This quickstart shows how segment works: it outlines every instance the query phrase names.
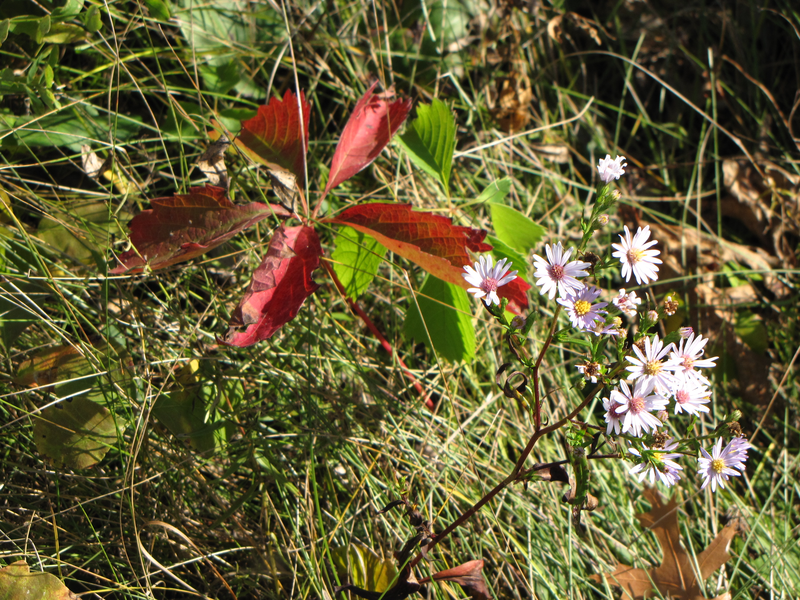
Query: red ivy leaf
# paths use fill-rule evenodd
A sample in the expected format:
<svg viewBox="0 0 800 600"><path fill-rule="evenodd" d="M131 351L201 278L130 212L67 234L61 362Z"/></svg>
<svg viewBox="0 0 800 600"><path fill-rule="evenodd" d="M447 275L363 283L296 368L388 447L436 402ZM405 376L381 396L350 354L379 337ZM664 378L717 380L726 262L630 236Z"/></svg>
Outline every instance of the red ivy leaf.
<svg viewBox="0 0 800 600"><path fill-rule="evenodd" d="M503 286L497 289L497 293L500 298L509 298L509 303L507 309L516 314L520 314L520 312L528 307L527 292L532 286L518 275L514 280Z"/></svg>
<svg viewBox="0 0 800 600"><path fill-rule="evenodd" d="M427 212L416 212L411 210L411 204L397 204L374 203L352 207L326 222L346 225L375 237L380 243L395 253L411 261L438 278L466 289L472 286L462 278L463 267L473 262L466 250L478 253L487 252L493 248L483 242L487 231L453 225L451 219ZM511 300L511 307L518 310L528 306L525 291L531 287L518 277L511 283L499 289L498 294Z"/></svg>
<svg viewBox="0 0 800 600"><path fill-rule="evenodd" d="M378 82L376 81L357 103L343 131L332 160L330 172L325 194L372 163L395 134L408 115L412 104L410 99L389 101L382 96L373 93Z"/></svg>
<svg viewBox="0 0 800 600"><path fill-rule="evenodd" d="M276 165L293 173L301 184L305 179L305 157L308 149L310 108L302 90L300 94L300 102L291 90L287 90L282 100L272 97L268 105L263 105L258 108L258 114L253 118L242 122L242 129L235 141L236 145L244 151L250 158L271 168ZM302 120L298 105L302 103Z"/></svg>
<svg viewBox="0 0 800 600"><path fill-rule="evenodd" d="M281 224L273 235L266 255L259 267L254 271L250 285L243 298L231 317L230 328L223 343L233 346L246 347L271 337L285 324L294 319L305 300L319 287L311 277L312 272L318 268L322 251L318 236L313 228L306 226L286 228ZM244 327L244 332L238 329Z"/></svg>
<svg viewBox="0 0 800 600"><path fill-rule="evenodd" d="M120 254L119 259L121 265L111 270L110 273L141 272L147 263L152 270L161 269L194 258L227 241L238 233L271 215L289 216L289 212L281 206L258 203L235 205L228 199L224 188L209 186L189 188L189 194L153 199L151 203L152 208L144 211L134 217L129 224L131 244L136 248Z"/></svg>

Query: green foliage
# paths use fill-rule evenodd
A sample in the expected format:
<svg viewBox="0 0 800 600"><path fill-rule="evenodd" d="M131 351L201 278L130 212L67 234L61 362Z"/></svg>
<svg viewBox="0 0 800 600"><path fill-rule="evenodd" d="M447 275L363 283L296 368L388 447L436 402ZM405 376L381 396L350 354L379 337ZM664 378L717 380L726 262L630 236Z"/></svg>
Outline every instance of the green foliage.
<svg viewBox="0 0 800 600"><path fill-rule="evenodd" d="M455 119L451 111L445 103L438 99L434 99L430 105L421 104L417 105L417 116L407 127L406 132L397 138L415 165L438 180L449 198L449 183L455 144Z"/></svg>
<svg viewBox="0 0 800 600"><path fill-rule="evenodd" d="M371 236L349 227L341 227L335 240L335 247L331 255L334 271L342 284L348 297L355 300L370 286L386 253L386 248Z"/></svg>
<svg viewBox="0 0 800 600"><path fill-rule="evenodd" d="M734 329L737 335L755 352L760 354L764 354L768 347L767 330L762 320L750 311L739 311L736 315L736 321Z"/></svg>
<svg viewBox="0 0 800 600"><path fill-rule="evenodd" d="M373 551L368 548L357 545L351 545L345 548L335 548L330 551L333 563L341 581L347 581L369 591L381 592L388 589L397 575L397 570L392 559L382 559Z"/></svg>
<svg viewBox="0 0 800 600"><path fill-rule="evenodd" d="M468 295L463 289L442 281L432 276L427 276L420 290L410 302L404 326L406 336L433 348L438 355L452 362L469 361L474 357L476 345L475 332L472 322L472 307Z"/></svg>
<svg viewBox="0 0 800 600"><path fill-rule="evenodd" d="M0 569L0 600L70 600L75 597L59 578L50 573L40 572L31 572L27 563L23 559Z"/></svg>
<svg viewBox="0 0 800 600"><path fill-rule="evenodd" d="M101 461L110 448L117 442L117 431L113 416L108 409L82 396L62 400L42 410L34 419L33 435L39 452L48 458L60 469L86 469Z"/></svg>
<svg viewBox="0 0 800 600"><path fill-rule="evenodd" d="M545 233L545 229L521 213L508 206L497 203L489 204L492 222L498 238L507 245L524 254L531 252Z"/></svg>

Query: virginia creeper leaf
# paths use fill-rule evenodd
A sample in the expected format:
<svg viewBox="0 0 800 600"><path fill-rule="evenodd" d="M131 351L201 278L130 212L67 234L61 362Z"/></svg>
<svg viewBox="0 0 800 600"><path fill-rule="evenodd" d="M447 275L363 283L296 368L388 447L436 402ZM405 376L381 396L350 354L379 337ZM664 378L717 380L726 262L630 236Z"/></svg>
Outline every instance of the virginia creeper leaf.
<svg viewBox="0 0 800 600"><path fill-rule="evenodd" d="M489 203L491 214L492 222L498 238L519 252L528 253L536 246L545 232L544 228L539 225L526 216L512 208L500 203Z"/></svg>
<svg viewBox="0 0 800 600"><path fill-rule="evenodd" d="M349 227L343 227L337 236L335 242L335 248L331 255L334 271L342 284L348 297L356 299L366 290L376 274L378 267L386 253L386 248L371 236Z"/></svg>
<svg viewBox="0 0 800 600"><path fill-rule="evenodd" d="M445 103L434 98L431 105L421 104L417 106L417 116L404 134L398 138L414 164L439 180L449 197L449 182L453 156L455 147L455 134L456 128L454 116Z"/></svg>
<svg viewBox="0 0 800 600"><path fill-rule="evenodd" d="M702 600L706 597L700 592L700 584L731 558L727 549L738 528L738 522L734 521L724 527L706 549L697 556L697 563L700 569L699 579L692 566L693 561L681 545L681 539L678 521L678 504L673 499L664 504L656 491L651 488L645 488L644 495L652 503L652 508L649 512L636 515L642 526L649 528L654 532L663 551L662 565L646 570L618 564L614 572L608 574L589 576L598 583L604 579L610 584L622 587L626 594L625 597L637 600L646 597L652 597L654 587L661 594L680 600Z"/></svg>
<svg viewBox="0 0 800 600"><path fill-rule="evenodd" d="M292 90L287 90L282 100L272 97L268 105L260 106L255 117L243 122L241 131L235 142L250 158L271 168L278 166L294 174L301 183L305 181L305 157L308 149L310 108L303 91L300 92L299 102ZM299 108L302 104L302 116Z"/></svg>
<svg viewBox="0 0 800 600"><path fill-rule="evenodd" d="M451 362L470 361L475 355L475 332L472 323L473 310L467 293L461 288L429 275L414 299L410 301L404 325L404 332L406 336L434 348L439 355Z"/></svg>
<svg viewBox="0 0 800 600"><path fill-rule="evenodd" d="M271 337L285 324L294 319L303 303L319 287L310 276L318 266L322 252L318 236L313 228L305 226L286 228L281 224L273 235L266 255L259 267L254 271L251 282L241 302L234 311L230 321L230 328L223 343L233 346L246 347Z"/></svg>
<svg viewBox="0 0 800 600"><path fill-rule="evenodd" d="M377 80L357 103L342 133L331 163L331 168L325 194L363 169L373 162L395 134L407 117L411 107L411 99L389 101L385 98L385 94L374 94ZM388 95L394 94L390 88Z"/></svg>
<svg viewBox="0 0 800 600"><path fill-rule="evenodd" d="M443 280L464 287L469 287L460 275L464 265L472 264L467 249L477 252L486 252L492 247L482 242L487 232L466 227L455 226L449 218L426 212L412 211L411 205L403 204L371 203L352 207L327 221L349 226L373 236L383 245L395 253L417 264L427 271Z"/></svg>
<svg viewBox="0 0 800 600"><path fill-rule="evenodd" d="M20 560L0 569L0 600L76 600L77 596L68 589L59 578L50 573L42 572L31 572L25 560Z"/></svg>
<svg viewBox="0 0 800 600"><path fill-rule="evenodd" d="M235 205L226 197L226 190L209 185L190 189L188 194L151 200L152 208L137 215L129 224L131 230L130 239L135 248L119 255L121 265L111 270L110 273L141 272L146 264L154 270L192 259L227 241L239 232L272 215L289 216L289 212L281 206L258 203Z"/></svg>

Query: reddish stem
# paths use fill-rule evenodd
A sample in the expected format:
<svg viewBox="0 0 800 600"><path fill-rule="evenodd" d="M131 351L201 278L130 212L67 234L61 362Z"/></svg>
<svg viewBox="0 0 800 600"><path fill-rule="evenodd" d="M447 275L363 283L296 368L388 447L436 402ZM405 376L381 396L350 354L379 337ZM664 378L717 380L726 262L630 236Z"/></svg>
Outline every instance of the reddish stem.
<svg viewBox="0 0 800 600"><path fill-rule="evenodd" d="M352 311L358 315L387 352L396 357L396 359L406 375L410 380L427 408L433 411L434 405L430 397L416 377L411 372L401 358L395 353L391 344L382 334L361 307L354 301L347 296L343 285L338 278L335 272L327 261L323 261L323 265L328 272L337 288L342 295L346 300Z"/></svg>

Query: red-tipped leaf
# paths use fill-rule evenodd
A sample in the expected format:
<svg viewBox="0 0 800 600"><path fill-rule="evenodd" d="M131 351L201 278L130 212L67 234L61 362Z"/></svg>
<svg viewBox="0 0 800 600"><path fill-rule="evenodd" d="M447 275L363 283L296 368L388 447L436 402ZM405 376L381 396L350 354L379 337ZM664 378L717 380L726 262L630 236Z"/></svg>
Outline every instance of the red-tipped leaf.
<svg viewBox="0 0 800 600"><path fill-rule="evenodd" d="M305 180L305 158L308 148L310 108L302 90L299 99L291 90L287 90L282 100L273 97L267 105L260 106L256 116L242 123L242 129L235 142L250 158L273 169L276 165L294 174L301 183Z"/></svg>
<svg viewBox="0 0 800 600"><path fill-rule="evenodd" d="M427 212L413 211L410 205L375 203L355 206L326 221L349 226L372 236L394 253L413 262L437 278L466 289L472 287L463 278L463 267L474 263L467 250L478 253L490 251L493 247L483 242L487 231L453 225L451 219ZM514 311L528 306L525 291L531 287L518 278L497 290L499 296L509 298L513 303L509 305Z"/></svg>
<svg viewBox="0 0 800 600"><path fill-rule="evenodd" d="M135 249L124 252L118 257L121 264L109 272L115 274L128 272L139 273L147 264L152 270L161 269L194 258L227 241L235 235L265 218L276 215L288 218L289 212L281 206L258 203L235 205L228 199L224 188L207 185L203 187L194 187L186 194L154 199L150 202L152 208L144 211L134 217L129 224L131 242Z"/></svg>
<svg viewBox="0 0 800 600"><path fill-rule="evenodd" d="M294 319L303 303L319 286L312 280L312 273L319 265L322 252L318 236L313 228L305 226L286 228L282 224L273 235L266 255L259 267L254 271L251 282L242 300L231 317L230 328L223 342L230 346L246 347L271 337L285 324Z"/></svg>
<svg viewBox="0 0 800 600"><path fill-rule="evenodd" d="M332 160L330 172L325 194L363 169L373 162L395 134L407 117L411 107L411 99L389 101L384 94L374 94L377 80L357 103L343 131Z"/></svg>

